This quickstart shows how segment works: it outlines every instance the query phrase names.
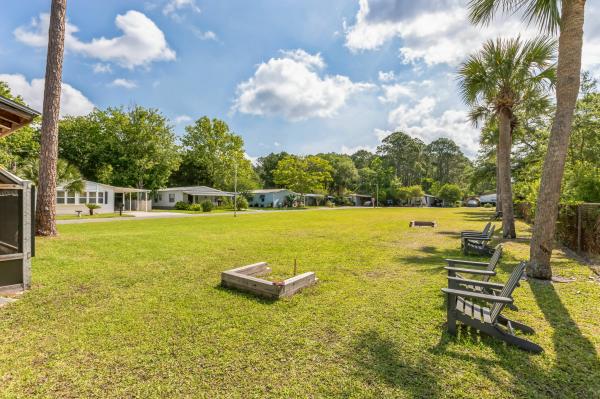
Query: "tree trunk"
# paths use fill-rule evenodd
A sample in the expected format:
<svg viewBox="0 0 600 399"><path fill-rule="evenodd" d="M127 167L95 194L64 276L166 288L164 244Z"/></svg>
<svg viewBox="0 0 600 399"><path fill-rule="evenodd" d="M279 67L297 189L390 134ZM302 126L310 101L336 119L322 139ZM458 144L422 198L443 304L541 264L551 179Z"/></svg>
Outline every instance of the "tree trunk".
<svg viewBox="0 0 600 399"><path fill-rule="evenodd" d="M501 203L501 191L500 182L499 171L500 165L499 167L498 149L496 152L496 211L497 213L501 211L502 210Z"/></svg>
<svg viewBox="0 0 600 399"><path fill-rule="evenodd" d="M554 241L554 237L561 190L561 186L568 147L574 110L579 90L581 65L585 0L562 1L561 28L559 40L556 92L557 106L549 140L541 179L530 250L530 261L527 267L527 274L531 277L545 279L551 279L552 273L550 262Z"/></svg>
<svg viewBox="0 0 600 399"><path fill-rule="evenodd" d="M513 209L513 205L511 181L511 164L510 160L511 150L511 128L510 123L511 117L509 109L503 108L499 113L499 136L497 156L498 160L498 173L500 190L502 211L502 226L504 238L516 238Z"/></svg>
<svg viewBox="0 0 600 399"><path fill-rule="evenodd" d="M65 29L66 9L66 0L52 0L50 22L48 37L48 44L42 119L39 182L37 201L36 224L36 235L53 236L57 234L56 223L56 199L58 144L58 126L59 116Z"/></svg>

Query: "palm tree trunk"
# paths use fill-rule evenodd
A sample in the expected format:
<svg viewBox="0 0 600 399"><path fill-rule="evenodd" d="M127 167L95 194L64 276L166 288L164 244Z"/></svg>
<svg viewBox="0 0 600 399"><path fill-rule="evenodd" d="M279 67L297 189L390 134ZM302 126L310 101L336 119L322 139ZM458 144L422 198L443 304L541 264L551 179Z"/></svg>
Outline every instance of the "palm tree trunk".
<svg viewBox="0 0 600 399"><path fill-rule="evenodd" d="M496 152L496 211L497 213L501 211L502 209L501 202L502 204L501 197L501 190L499 172L500 165L499 167L498 149Z"/></svg>
<svg viewBox="0 0 600 399"><path fill-rule="evenodd" d="M56 214L55 197L56 199L58 144L58 126L59 116L65 29L66 9L66 0L52 0L50 22L48 37L48 44L43 107L43 113L41 131L41 140L39 186L37 201L36 224L36 234L46 236L53 236L57 234L55 218Z"/></svg>
<svg viewBox="0 0 600 399"><path fill-rule="evenodd" d="M499 112L499 124L498 161L498 171L502 211L502 226L504 238L516 238L514 219L511 180L511 164L510 160L511 148L511 131L510 122L511 118L509 110L505 108Z"/></svg>
<svg viewBox="0 0 600 399"><path fill-rule="evenodd" d="M568 147L574 110L580 85L581 60L582 50L585 0L564 0L562 4L561 29L559 41L556 93L557 104L555 116L551 131L541 179L530 250L530 261L527 268L527 276L544 279L551 279L552 273L550 262L554 241L554 237L564 168Z"/></svg>

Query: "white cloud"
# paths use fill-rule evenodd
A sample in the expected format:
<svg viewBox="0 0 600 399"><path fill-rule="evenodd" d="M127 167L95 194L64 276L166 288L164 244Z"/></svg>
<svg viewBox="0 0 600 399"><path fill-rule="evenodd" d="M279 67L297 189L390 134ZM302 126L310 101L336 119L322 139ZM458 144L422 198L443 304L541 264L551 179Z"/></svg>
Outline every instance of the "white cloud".
<svg viewBox="0 0 600 399"><path fill-rule="evenodd" d="M252 164L252 165L256 165L259 157L253 157L249 155L249 154L245 152L244 155L245 158L249 160Z"/></svg>
<svg viewBox="0 0 600 399"><path fill-rule="evenodd" d="M120 87L128 89L132 89L137 87L137 84L133 81L127 79L121 78L117 78L112 81L110 85L116 87Z"/></svg>
<svg viewBox="0 0 600 399"><path fill-rule="evenodd" d="M475 27L468 20L467 0L434 0L426 2L414 2L410 4L393 0L359 0L360 7L354 24L346 28L346 45L351 51L375 50L394 38L400 38L402 43L399 53L404 62L414 64L421 61L430 66L443 63L455 65L461 62L469 52L480 47L482 42L487 39L519 32L523 38L535 36L537 32L534 27L527 28L517 17L503 18L485 28Z"/></svg>
<svg viewBox="0 0 600 399"><path fill-rule="evenodd" d="M342 145L340 149L340 153L344 154L351 155L355 153L360 150L365 150L370 152L375 153L377 149L377 146L358 145L358 146L349 147L345 145Z"/></svg>
<svg viewBox="0 0 600 399"><path fill-rule="evenodd" d="M109 64L97 63L93 65L93 72L97 74L104 73L112 73L112 69L110 65Z"/></svg>
<svg viewBox="0 0 600 399"><path fill-rule="evenodd" d="M352 94L374 87L370 84L352 82L348 77L339 75L330 76L326 75L322 76L321 72L326 66L320 54L312 55L300 50L282 51L282 58L272 58L258 66L253 77L246 81L239 84L237 88L237 97L234 103L233 110L252 115L279 116L295 121L316 117L323 118L334 116L346 103Z"/></svg>
<svg viewBox="0 0 600 399"><path fill-rule="evenodd" d="M0 74L0 81L6 82L14 95L20 95L30 107L41 112L43 105L44 79L32 79L30 83L22 74ZM61 98L60 113L61 117L70 115L75 116L84 115L90 112L94 109L94 105L82 92L63 82L61 92Z"/></svg>
<svg viewBox="0 0 600 399"><path fill-rule="evenodd" d="M193 27L193 32L195 36L201 40L208 40L217 41L219 40L217 34L212 31L202 31L198 29L194 28Z"/></svg>
<svg viewBox="0 0 600 399"><path fill-rule="evenodd" d="M384 94L377 98L383 103L397 103L401 97L406 97L411 98L414 96L414 92L412 88L407 85L403 84L395 84L393 85L385 85L381 86Z"/></svg>
<svg viewBox="0 0 600 399"><path fill-rule="evenodd" d="M200 13L201 9L196 4L195 0L169 0L163 9L163 15L173 15L177 11L186 8L196 13Z"/></svg>
<svg viewBox="0 0 600 399"><path fill-rule="evenodd" d="M185 115L180 115L176 116L174 120L176 124L187 123L191 121L192 121L192 117L184 114Z"/></svg>
<svg viewBox="0 0 600 399"><path fill-rule="evenodd" d="M282 145L278 142L276 141L272 144L276 147L280 147Z"/></svg>
<svg viewBox="0 0 600 399"><path fill-rule="evenodd" d="M65 50L107 62L113 62L130 69L140 66L145 66L155 61L170 61L176 59L176 54L169 46L162 31L157 27L155 23L142 13L131 9L125 13L116 16L115 23L117 27L124 34L110 39L105 37L95 38L88 42L82 41L75 36L79 28L67 22L65 41ZM14 30L14 34L17 40L25 44L35 47L47 48L47 38L49 22L49 14L43 13L38 18L33 20L29 27L20 27Z"/></svg>
<svg viewBox="0 0 600 399"><path fill-rule="evenodd" d="M388 83L396 80L397 78L394 71L385 72L383 71L379 71L378 73L378 77L379 81L386 83Z"/></svg>

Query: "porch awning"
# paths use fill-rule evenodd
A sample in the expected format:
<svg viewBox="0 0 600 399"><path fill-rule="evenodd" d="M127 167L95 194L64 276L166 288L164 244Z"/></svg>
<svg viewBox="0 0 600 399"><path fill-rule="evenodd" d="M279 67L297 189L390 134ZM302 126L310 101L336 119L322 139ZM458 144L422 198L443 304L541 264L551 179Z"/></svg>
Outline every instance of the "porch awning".
<svg viewBox="0 0 600 399"><path fill-rule="evenodd" d="M34 110L22 105L0 95L0 137L7 136L15 130L30 123L35 117L40 115L40 113Z"/></svg>

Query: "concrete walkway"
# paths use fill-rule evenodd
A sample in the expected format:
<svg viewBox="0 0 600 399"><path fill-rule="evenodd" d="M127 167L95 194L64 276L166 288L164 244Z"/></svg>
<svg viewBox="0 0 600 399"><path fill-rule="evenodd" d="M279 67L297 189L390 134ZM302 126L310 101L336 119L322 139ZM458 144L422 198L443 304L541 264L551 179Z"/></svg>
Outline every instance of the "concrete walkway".
<svg viewBox="0 0 600 399"><path fill-rule="evenodd" d="M158 219L186 218L203 217L233 216L233 212L203 213L194 214L171 212L153 212L134 211L126 213L135 217L109 218L98 218L92 219L88 218L61 220L57 220L57 224L70 224L93 223L118 222L139 220ZM300 210L250 210L238 212L238 216L257 214L266 214L286 212L299 212L322 211L329 211L345 209L372 209L368 207L346 207L326 208L321 208Z"/></svg>

